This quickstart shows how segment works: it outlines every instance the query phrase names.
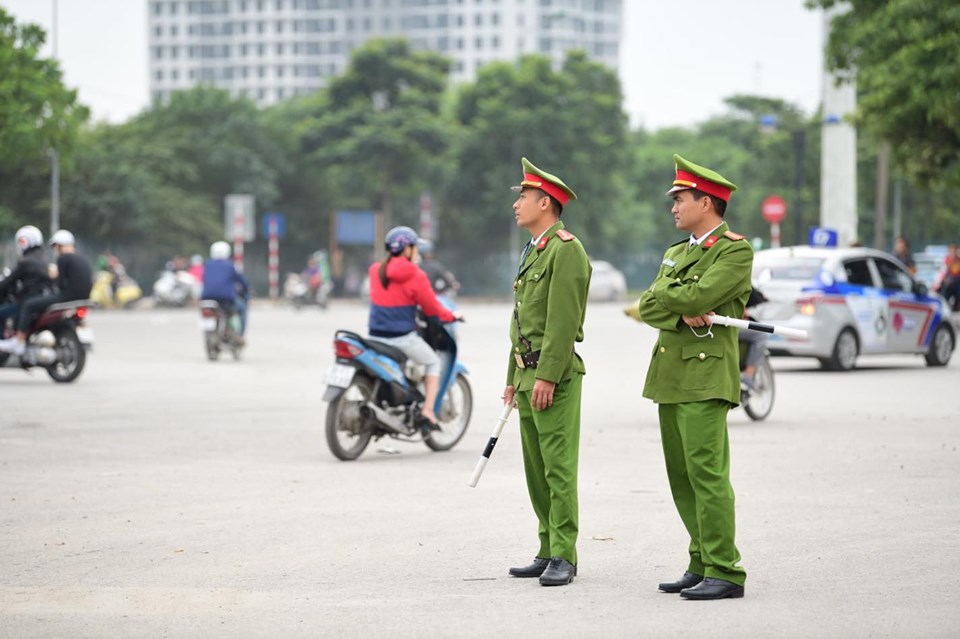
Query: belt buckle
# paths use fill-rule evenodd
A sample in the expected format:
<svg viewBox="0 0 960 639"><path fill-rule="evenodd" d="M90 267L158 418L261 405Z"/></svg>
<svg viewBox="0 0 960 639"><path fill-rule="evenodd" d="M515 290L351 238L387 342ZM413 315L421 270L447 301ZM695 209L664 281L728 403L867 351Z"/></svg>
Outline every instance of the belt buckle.
<svg viewBox="0 0 960 639"><path fill-rule="evenodd" d="M518 353L514 353L516 363L518 368L523 369L526 367L526 366L520 354Z"/></svg>

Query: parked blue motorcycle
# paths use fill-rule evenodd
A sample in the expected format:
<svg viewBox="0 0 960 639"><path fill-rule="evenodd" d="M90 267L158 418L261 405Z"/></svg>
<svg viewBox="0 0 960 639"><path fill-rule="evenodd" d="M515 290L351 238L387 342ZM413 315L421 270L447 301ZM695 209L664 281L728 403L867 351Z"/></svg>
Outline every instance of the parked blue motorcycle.
<svg viewBox="0 0 960 639"><path fill-rule="evenodd" d="M435 318L421 318L418 332L441 358L440 386L435 411L440 429L424 434L418 424L424 397L422 386L424 367L411 360L394 346L344 330L337 330L333 341L336 359L327 372L324 400L329 402L326 418L326 437L329 448L338 459L346 461L354 460L360 456L371 440L385 436L404 441L422 441L433 451L449 450L459 442L467 430L472 412L472 390L466 375L468 370L457 360L457 342L453 324L444 324Z"/></svg>

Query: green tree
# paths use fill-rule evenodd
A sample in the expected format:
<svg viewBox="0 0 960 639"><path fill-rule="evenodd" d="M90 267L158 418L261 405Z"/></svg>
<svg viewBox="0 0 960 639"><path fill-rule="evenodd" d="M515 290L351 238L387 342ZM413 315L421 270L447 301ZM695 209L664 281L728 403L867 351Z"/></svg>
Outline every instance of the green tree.
<svg viewBox="0 0 960 639"><path fill-rule="evenodd" d="M833 20L827 48L827 62L831 68L856 78L858 94L856 122L876 138L890 143L895 163L909 176L922 184L960 184L960 111L957 107L957 91L960 84L960 4L943 0L850 0L850 9ZM840 3L836 0L808 0L808 6L829 8Z"/></svg>
<svg viewBox="0 0 960 639"><path fill-rule="evenodd" d="M456 120L462 128L462 139L455 152L456 178L447 186L448 215L441 227L452 236L469 238L470 250L501 255L510 247L510 235L518 233L510 207L514 199L506 187L520 182L520 159L523 155L542 168L563 177L577 193L580 201L569 204L563 220L583 241L593 256L627 247L634 233L636 220L630 205L624 201L628 177L627 119L622 110L622 94L618 78L612 70L587 59L581 51L569 54L560 70L554 70L548 58L536 55L524 57L516 63L491 63L482 68L475 83L462 86L456 104Z"/></svg>
<svg viewBox="0 0 960 639"><path fill-rule="evenodd" d="M78 130L89 115L88 110L77 102L77 93L64 87L59 66L55 60L39 58L39 51L45 40L45 32L37 25L19 24L4 9L0 7L0 230L8 230L27 221L38 224L43 208L49 205L49 163L48 154L50 149L57 149L65 166L68 162Z"/></svg>
<svg viewBox="0 0 960 639"><path fill-rule="evenodd" d="M313 168L324 172L345 197L339 201L342 205L379 208L388 227L393 224L394 199L398 190L408 192L421 188L429 175L436 171L450 139L450 127L441 117L441 105L450 63L448 59L435 53L414 51L405 39L377 39L368 42L354 53L347 72L331 81L327 89L313 100L313 112L300 126L302 148Z"/></svg>

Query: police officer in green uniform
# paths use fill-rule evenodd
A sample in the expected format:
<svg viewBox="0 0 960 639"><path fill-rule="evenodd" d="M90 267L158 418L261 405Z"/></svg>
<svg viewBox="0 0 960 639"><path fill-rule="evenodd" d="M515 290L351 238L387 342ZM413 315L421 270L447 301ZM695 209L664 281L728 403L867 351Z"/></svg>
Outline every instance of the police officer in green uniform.
<svg viewBox="0 0 960 639"><path fill-rule="evenodd" d="M519 413L525 477L533 508L539 522L539 548L532 565L509 569L511 576L527 578L538 577L541 586L569 585L577 572L578 498L577 485L582 377L586 367L573 347L582 340L587 295L592 268L580 240L565 230L560 218L564 204L577 196L560 178L540 170L523 157L523 181L513 189L520 194L513 206L518 226L528 230L533 237L524 249L514 284L515 304L510 323L511 348L503 400L507 403L516 402Z"/></svg>
<svg viewBox="0 0 960 639"><path fill-rule="evenodd" d="M737 187L717 173L674 155L677 176L668 194L674 199L673 212L676 228L691 235L666 250L656 279L639 299L639 319L659 331L642 394L658 404L663 449L673 500L690 538L688 569L678 581L659 584L660 590L696 600L743 597L746 577L735 542L734 494L729 479L728 410L739 403L740 391L738 333L736 328L710 324L710 314L741 318L751 289L752 247L743 237L730 231L723 218L728 200Z"/></svg>

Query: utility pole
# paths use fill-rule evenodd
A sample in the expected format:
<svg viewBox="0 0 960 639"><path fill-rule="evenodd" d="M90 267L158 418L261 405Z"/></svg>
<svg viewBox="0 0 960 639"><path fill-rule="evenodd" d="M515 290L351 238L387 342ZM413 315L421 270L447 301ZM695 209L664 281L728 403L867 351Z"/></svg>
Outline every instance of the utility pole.
<svg viewBox="0 0 960 639"><path fill-rule="evenodd" d="M59 230L60 222L60 184L59 157L56 149L52 145L49 151L51 162L51 209L50 232L51 235ZM55 61L58 56L57 46L58 0L52 0L53 6L52 35L52 56Z"/></svg>
<svg viewBox="0 0 960 639"><path fill-rule="evenodd" d="M874 239L874 248L881 250L886 250L887 213L888 205L888 190L889 160L890 146L888 142L882 141L878 151L876 186L876 201Z"/></svg>

